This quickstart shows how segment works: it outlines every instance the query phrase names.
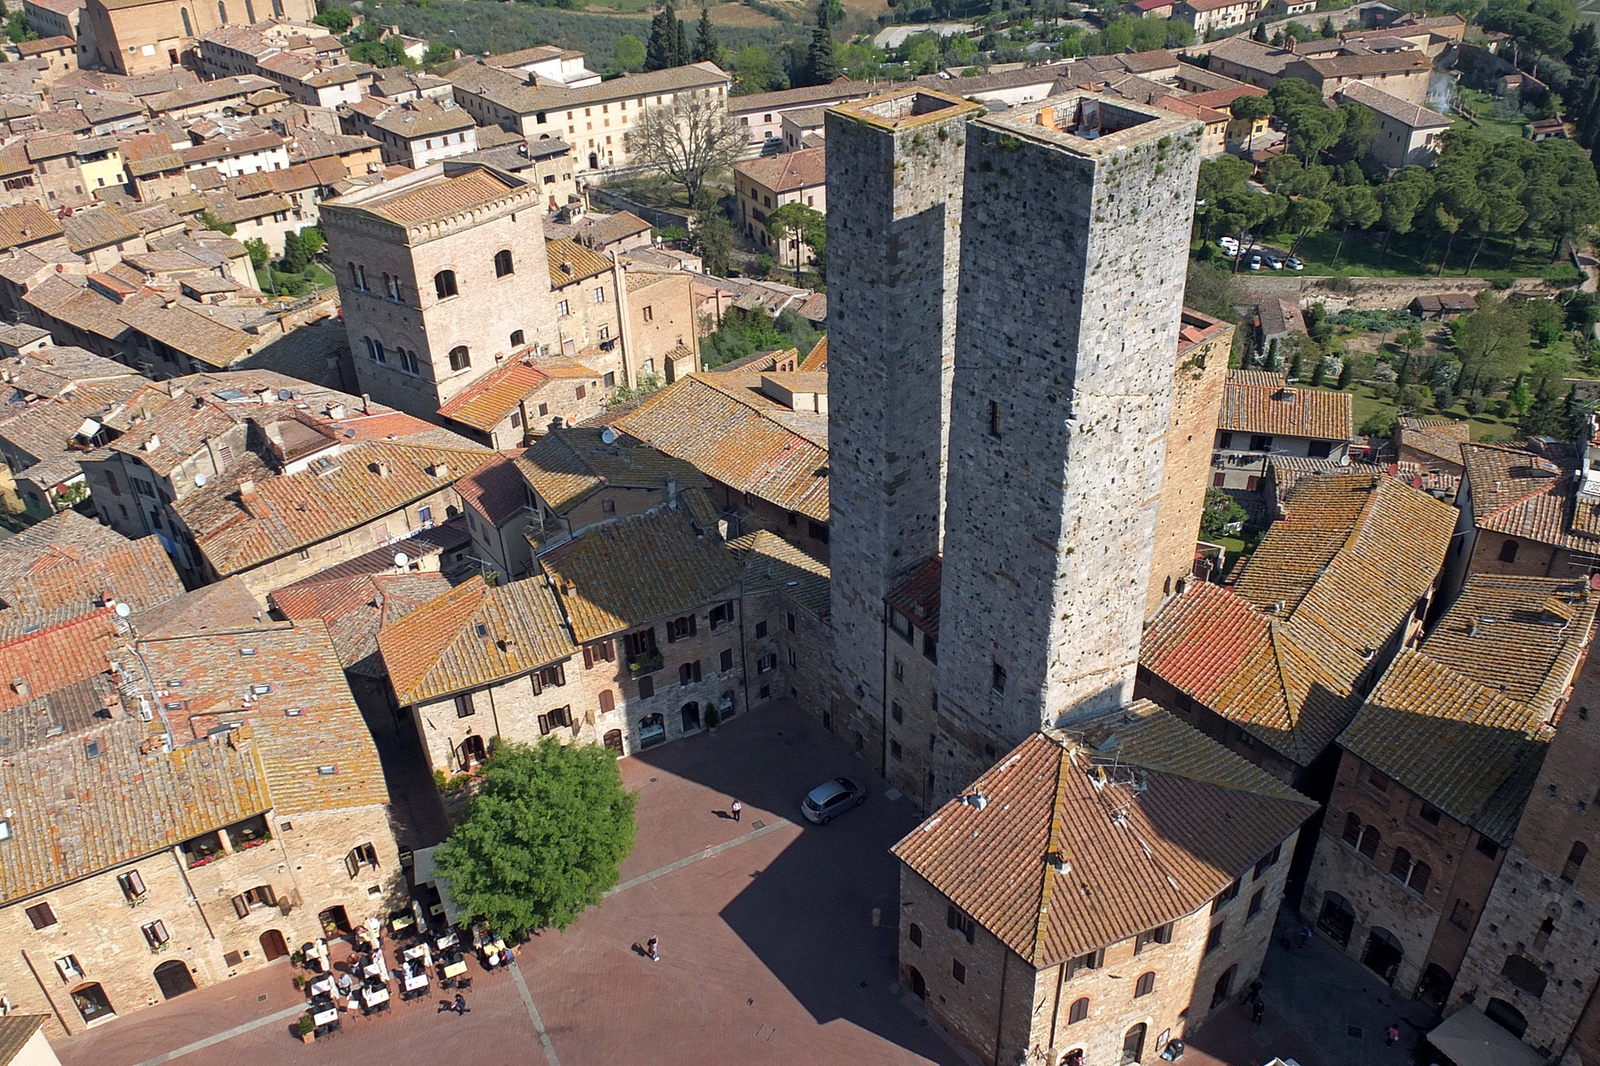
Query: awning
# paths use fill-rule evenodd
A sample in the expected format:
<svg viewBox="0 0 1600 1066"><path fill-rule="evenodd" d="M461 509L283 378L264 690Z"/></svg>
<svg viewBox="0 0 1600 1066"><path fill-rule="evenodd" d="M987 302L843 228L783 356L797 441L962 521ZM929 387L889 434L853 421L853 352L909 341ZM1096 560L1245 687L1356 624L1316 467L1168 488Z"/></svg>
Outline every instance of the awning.
<svg viewBox="0 0 1600 1066"><path fill-rule="evenodd" d="M1457 1066L1546 1066L1546 1060L1506 1030L1473 1007L1463 1007L1426 1035L1429 1044Z"/></svg>
<svg viewBox="0 0 1600 1066"><path fill-rule="evenodd" d="M447 922L453 925L457 923L460 916L458 906L446 884L437 880L433 870L433 861L437 847L418 849L414 852L413 881L416 885L434 884L439 894Z"/></svg>

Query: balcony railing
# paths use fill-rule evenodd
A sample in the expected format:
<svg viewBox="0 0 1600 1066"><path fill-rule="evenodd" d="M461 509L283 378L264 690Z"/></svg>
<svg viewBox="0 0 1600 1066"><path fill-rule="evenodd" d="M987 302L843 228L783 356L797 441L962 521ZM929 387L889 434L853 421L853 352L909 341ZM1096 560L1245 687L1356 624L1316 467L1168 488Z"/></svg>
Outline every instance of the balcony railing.
<svg viewBox="0 0 1600 1066"><path fill-rule="evenodd" d="M640 655L630 656L628 661L630 673L637 675L653 673L662 669L664 665L663 655L658 651L651 651Z"/></svg>

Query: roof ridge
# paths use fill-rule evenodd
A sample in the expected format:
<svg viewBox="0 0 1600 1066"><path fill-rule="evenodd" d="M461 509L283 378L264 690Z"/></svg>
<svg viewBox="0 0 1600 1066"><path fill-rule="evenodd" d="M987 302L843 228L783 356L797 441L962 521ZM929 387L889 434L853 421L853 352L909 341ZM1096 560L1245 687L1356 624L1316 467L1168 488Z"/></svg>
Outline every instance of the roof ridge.
<svg viewBox="0 0 1600 1066"><path fill-rule="evenodd" d="M1029 962L1040 967L1045 962L1043 949L1053 893L1054 878L1049 862L1041 863L1041 879L1037 916ZM1051 810L1051 825L1047 842L1052 854L1063 855L1061 836L1063 829L1062 811L1066 784L1066 764L1073 759L1073 751L1065 745L1057 745L1057 778L1054 798Z"/></svg>
<svg viewBox="0 0 1600 1066"><path fill-rule="evenodd" d="M1289 726L1289 744L1294 750L1295 756L1304 756L1299 732L1300 716L1291 698L1290 689L1290 680L1284 660L1284 653L1279 647L1279 636L1280 622L1275 618L1269 618L1267 626L1268 634L1268 641L1278 682L1278 690L1282 695L1285 713Z"/></svg>

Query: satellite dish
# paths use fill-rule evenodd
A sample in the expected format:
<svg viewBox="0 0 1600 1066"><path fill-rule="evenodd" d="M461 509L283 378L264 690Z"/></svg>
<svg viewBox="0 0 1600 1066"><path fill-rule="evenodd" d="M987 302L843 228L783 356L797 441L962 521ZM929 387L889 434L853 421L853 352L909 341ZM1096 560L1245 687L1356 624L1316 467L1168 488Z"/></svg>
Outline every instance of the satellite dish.
<svg viewBox="0 0 1600 1066"><path fill-rule="evenodd" d="M615 444L618 435L612 427L607 427L602 430L600 437L603 443L607 445Z"/></svg>
<svg viewBox="0 0 1600 1066"><path fill-rule="evenodd" d="M131 616L132 611L130 605L125 602L118 602L114 609L118 617L125 619Z"/></svg>
<svg viewBox="0 0 1600 1066"><path fill-rule="evenodd" d="M204 487L208 481L207 475L200 473L195 475L195 483L197 487Z"/></svg>
<svg viewBox="0 0 1600 1066"><path fill-rule="evenodd" d="M398 568L406 568L409 564L411 560L407 554L403 552L398 552L394 557L394 565Z"/></svg>

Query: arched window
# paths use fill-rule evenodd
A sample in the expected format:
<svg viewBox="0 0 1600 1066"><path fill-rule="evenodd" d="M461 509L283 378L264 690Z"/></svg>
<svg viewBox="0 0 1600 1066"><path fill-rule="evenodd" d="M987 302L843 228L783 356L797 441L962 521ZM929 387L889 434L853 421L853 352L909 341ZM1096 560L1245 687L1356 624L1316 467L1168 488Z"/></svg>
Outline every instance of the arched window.
<svg viewBox="0 0 1600 1066"><path fill-rule="evenodd" d="M347 263L352 287L360 289L360 277L358 273L357 266L352 262Z"/></svg>
<svg viewBox="0 0 1600 1066"><path fill-rule="evenodd" d="M179 8L185 36L194 37L191 18L187 8Z"/></svg>
<svg viewBox="0 0 1600 1066"><path fill-rule="evenodd" d="M1572 883L1587 854L1587 846L1581 842L1574 842L1570 851L1560 878L1567 883Z"/></svg>
<svg viewBox="0 0 1600 1066"><path fill-rule="evenodd" d="M228 15L225 0L218 0L218 9L220 22L224 25L228 24Z"/></svg>
<svg viewBox="0 0 1600 1066"><path fill-rule="evenodd" d="M1069 1009L1068 1025L1076 1024L1087 1020L1090 1002L1088 998L1084 997L1073 1002Z"/></svg>
<svg viewBox="0 0 1600 1066"><path fill-rule="evenodd" d="M1410 876L1407 881L1408 886L1420 893L1425 891L1431 876L1431 867L1426 862L1414 862L1412 868Z"/></svg>
<svg viewBox="0 0 1600 1066"><path fill-rule="evenodd" d="M1214 986L1211 1002L1211 1008L1214 1009L1227 1002L1231 994L1233 982L1237 973L1238 966L1236 964L1229 967L1217 980Z"/></svg>
<svg viewBox="0 0 1600 1066"><path fill-rule="evenodd" d="M1142 1022L1129 1029L1125 1035L1120 1063L1124 1064L1139 1063L1144 1057L1144 1048L1148 1028L1147 1023Z"/></svg>
<svg viewBox="0 0 1600 1066"><path fill-rule="evenodd" d="M253 0L245 0L245 9L248 22L252 24L256 21L253 4Z"/></svg>
<svg viewBox="0 0 1600 1066"><path fill-rule="evenodd" d="M1410 852L1405 847L1396 847L1394 851L1391 866L1391 875L1403 882L1409 875L1412 862Z"/></svg>
<svg viewBox="0 0 1600 1066"><path fill-rule="evenodd" d="M454 272L450 270L437 272L434 278L436 293L439 299L445 299L458 295L457 283Z"/></svg>
<svg viewBox="0 0 1600 1066"><path fill-rule="evenodd" d="M460 371L471 366L468 350L465 346L459 346L449 351L449 362L452 371Z"/></svg>
<svg viewBox="0 0 1600 1066"><path fill-rule="evenodd" d="M1499 553L1499 561L1506 563L1514 563L1517 557L1519 546L1517 541L1508 539L1502 543Z"/></svg>
<svg viewBox="0 0 1600 1066"><path fill-rule="evenodd" d="M1359 853L1370 859L1374 858L1381 842L1381 836L1375 826L1363 824L1354 812L1347 815L1341 839L1355 848Z"/></svg>
<svg viewBox="0 0 1600 1066"><path fill-rule="evenodd" d="M511 347L516 348L521 347L525 345L525 335L523 330L516 330L511 333L509 340Z"/></svg>
<svg viewBox="0 0 1600 1066"><path fill-rule="evenodd" d="M922 931L919 924L915 923L911 923L908 928L908 937L911 943L916 946L921 947L923 942Z"/></svg>
<svg viewBox="0 0 1600 1066"><path fill-rule="evenodd" d="M1138 978L1135 986L1134 997L1139 998L1153 993L1155 986L1156 974L1152 971L1143 974Z"/></svg>
<svg viewBox="0 0 1600 1066"><path fill-rule="evenodd" d="M1342 837L1343 841L1354 847L1359 843L1362 825L1360 818L1355 812L1349 812L1346 817Z"/></svg>
<svg viewBox="0 0 1600 1066"><path fill-rule="evenodd" d="M511 252L507 250L501 250L494 255L494 269L497 277L504 277L513 274L513 264Z"/></svg>
<svg viewBox="0 0 1600 1066"><path fill-rule="evenodd" d="M1424 891L1431 876L1431 869L1427 863L1414 861L1408 850L1402 847L1397 847L1394 853L1390 872L1393 877L1408 887L1420 893Z"/></svg>

